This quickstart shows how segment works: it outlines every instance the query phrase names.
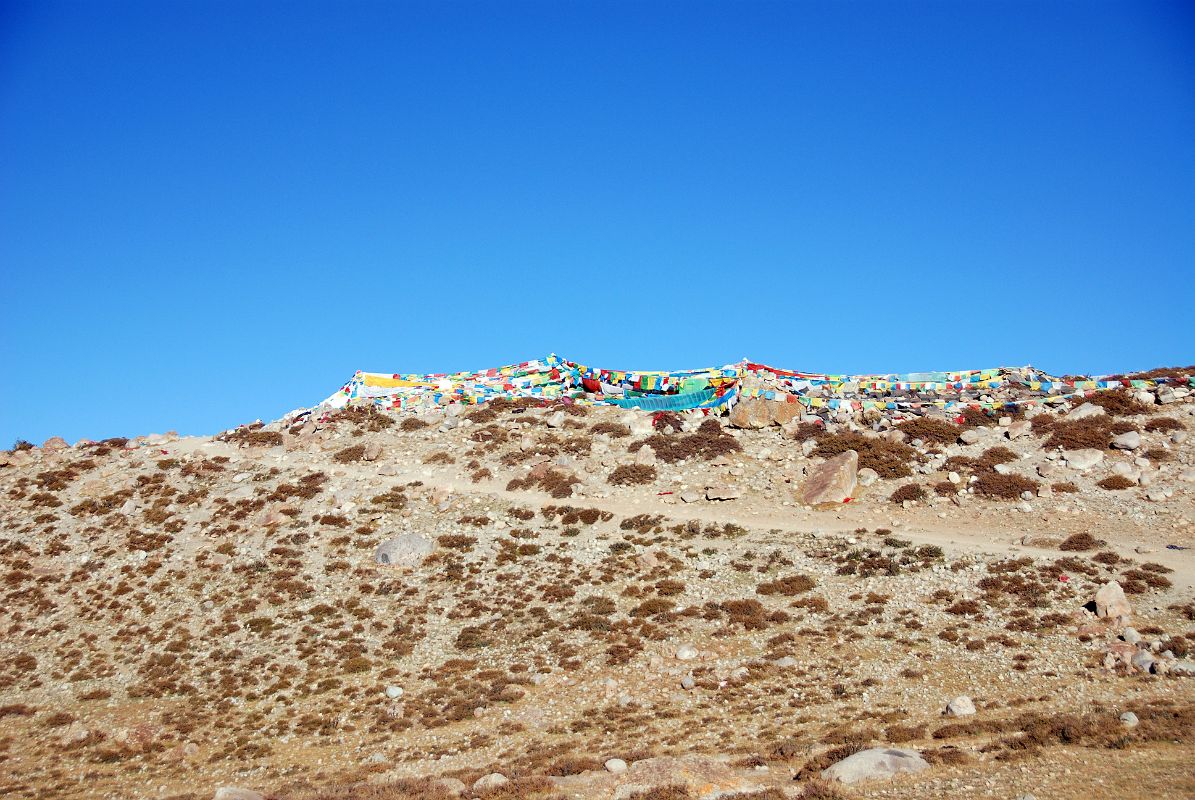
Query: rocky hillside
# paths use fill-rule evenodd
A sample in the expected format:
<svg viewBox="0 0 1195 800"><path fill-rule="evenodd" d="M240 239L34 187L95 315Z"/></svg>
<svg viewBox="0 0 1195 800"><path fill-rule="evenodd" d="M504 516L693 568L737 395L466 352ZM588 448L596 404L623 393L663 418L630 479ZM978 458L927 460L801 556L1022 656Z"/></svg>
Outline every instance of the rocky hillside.
<svg viewBox="0 0 1195 800"><path fill-rule="evenodd" d="M751 399L726 418L504 400L404 417L361 407L318 411L205 439L162 436L25 446L0 454L0 629L0 797L67 798L656 798L740 797L1079 798L1116 791L1155 797L1195 797L1195 444L1195 401L1171 391L1099 394L1061 408L927 417L881 411L799 414Z"/></svg>

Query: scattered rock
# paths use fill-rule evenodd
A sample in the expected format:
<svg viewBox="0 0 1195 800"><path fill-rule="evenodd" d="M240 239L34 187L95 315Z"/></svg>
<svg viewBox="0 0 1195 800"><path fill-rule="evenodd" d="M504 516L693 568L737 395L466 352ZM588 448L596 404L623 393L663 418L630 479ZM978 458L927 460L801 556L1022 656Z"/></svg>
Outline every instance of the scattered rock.
<svg viewBox="0 0 1195 800"><path fill-rule="evenodd" d="M1141 435L1136 431L1130 431L1117 435L1113 438L1111 444L1113 448L1124 450L1135 450L1139 448L1141 444Z"/></svg>
<svg viewBox="0 0 1195 800"><path fill-rule="evenodd" d="M945 714L952 717L958 717L970 715L977 713L973 702L969 696L958 696L950 701L946 707Z"/></svg>
<svg viewBox="0 0 1195 800"><path fill-rule="evenodd" d="M696 659L698 655L697 649L692 644L682 644L675 652L675 658L682 661L687 661Z"/></svg>
<svg viewBox="0 0 1195 800"><path fill-rule="evenodd" d="M490 773L478 779L472 786L472 791L476 793L480 793L497 788L509 782L508 778L500 773Z"/></svg>
<svg viewBox="0 0 1195 800"><path fill-rule="evenodd" d="M255 791L236 787L221 787L216 790L212 800L266 800L264 795Z"/></svg>
<svg viewBox="0 0 1195 800"><path fill-rule="evenodd" d="M609 772L615 774L620 774L626 772L628 767L627 763L623 759L617 758L611 758L604 762L604 768Z"/></svg>
<svg viewBox="0 0 1195 800"><path fill-rule="evenodd" d="M725 501L738 499L742 496L742 492L739 488L723 485L707 487L706 492L706 499L714 501Z"/></svg>
<svg viewBox="0 0 1195 800"><path fill-rule="evenodd" d="M1101 463L1104 459L1104 455L1103 451L1092 448L1086 448L1072 451L1065 451L1064 455L1069 468L1081 471L1085 471Z"/></svg>
<svg viewBox="0 0 1195 800"><path fill-rule="evenodd" d="M971 428L963 431L958 438L960 442L966 445L970 445L978 443L980 441L981 435L977 429Z"/></svg>
<svg viewBox="0 0 1195 800"><path fill-rule="evenodd" d="M375 560L378 564L389 565L411 563L416 563L435 551L435 543L417 534L405 534L382 542L375 551Z"/></svg>
<svg viewBox="0 0 1195 800"><path fill-rule="evenodd" d="M1127 711L1119 715L1119 720L1124 726L1129 728L1136 727L1139 723L1138 716L1133 712Z"/></svg>
<svg viewBox="0 0 1195 800"><path fill-rule="evenodd" d="M1079 420L1090 417L1105 415L1106 411L1102 406L1087 402L1073 409L1067 416L1067 420Z"/></svg>

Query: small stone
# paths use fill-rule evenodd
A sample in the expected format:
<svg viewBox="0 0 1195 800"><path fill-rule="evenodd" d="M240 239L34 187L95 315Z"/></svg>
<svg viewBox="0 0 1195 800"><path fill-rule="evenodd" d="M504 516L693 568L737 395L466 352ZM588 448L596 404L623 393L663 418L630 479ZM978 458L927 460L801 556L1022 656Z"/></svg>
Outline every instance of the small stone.
<svg viewBox="0 0 1195 800"><path fill-rule="evenodd" d="M220 787L215 792L212 800L265 800L265 796L255 791L236 787Z"/></svg>
<svg viewBox="0 0 1195 800"><path fill-rule="evenodd" d="M977 713L973 702L969 696L958 696L950 701L947 706L945 712L947 716L958 717L970 715Z"/></svg>
<svg viewBox="0 0 1195 800"><path fill-rule="evenodd" d="M546 421L547 425L552 428L560 428L565 424L566 414L563 410L558 410L549 416Z"/></svg>
<svg viewBox="0 0 1195 800"><path fill-rule="evenodd" d="M622 759L616 758L612 758L607 760L604 764L605 769L609 772L615 774L621 774L627 770L627 763Z"/></svg>
<svg viewBox="0 0 1195 800"><path fill-rule="evenodd" d="M707 487L706 492L706 499L713 501L725 501L739 499L742 495L742 491L736 487L721 485L715 486Z"/></svg>
<svg viewBox="0 0 1195 800"><path fill-rule="evenodd" d="M1153 655L1147 650L1137 650L1133 655L1131 659L1132 666L1140 671L1148 673L1155 660Z"/></svg>
<svg viewBox="0 0 1195 800"><path fill-rule="evenodd" d="M1136 644L1142 640L1142 638L1138 631L1131 627L1126 627L1121 635L1122 640L1130 644Z"/></svg>
<svg viewBox="0 0 1195 800"><path fill-rule="evenodd" d="M494 789L509 782L507 777L500 773L490 773L480 778L473 784L472 789L474 792L479 793Z"/></svg>
<svg viewBox="0 0 1195 800"><path fill-rule="evenodd" d="M381 446L377 441L368 443L366 446L362 457L364 461L369 462L375 461L381 456L382 450Z"/></svg>
<svg viewBox="0 0 1195 800"><path fill-rule="evenodd" d="M1111 444L1114 449L1129 450L1135 450L1139 448L1141 444L1141 435L1136 431L1128 431L1124 433L1117 435L1113 438Z"/></svg>
<svg viewBox="0 0 1195 800"><path fill-rule="evenodd" d="M386 688L386 694L388 698L393 699L401 698L404 694L404 689L399 686L391 685Z"/></svg>
<svg viewBox="0 0 1195 800"><path fill-rule="evenodd" d="M958 438L960 442L966 445L970 445L978 443L981 437L979 431L973 428L962 431Z"/></svg>
<svg viewBox="0 0 1195 800"><path fill-rule="evenodd" d="M682 661L687 661L696 659L698 655L697 649L692 644L684 644L679 646L675 652L675 658Z"/></svg>
<svg viewBox="0 0 1195 800"><path fill-rule="evenodd" d="M1083 471L1090 469L1105 460L1103 451L1093 448L1078 449L1080 450L1066 451L1064 452L1068 468Z"/></svg>
<svg viewBox="0 0 1195 800"><path fill-rule="evenodd" d="M857 475L857 479L859 486L866 487L870 486L876 483L879 479L878 473L874 469L868 468L863 468L858 470Z"/></svg>
<svg viewBox="0 0 1195 800"><path fill-rule="evenodd" d="M403 535L387 540L378 545L375 551L375 561L379 564L387 565L419 562L435 550L435 543L417 534L403 534Z"/></svg>
<svg viewBox="0 0 1195 800"><path fill-rule="evenodd" d="M684 690L692 690L695 686L695 680L691 673L682 677L680 684Z"/></svg>
<svg viewBox="0 0 1195 800"><path fill-rule="evenodd" d="M1133 712L1127 711L1119 715L1119 720L1124 726L1129 728L1136 727L1139 722L1137 715Z"/></svg>
<svg viewBox="0 0 1195 800"><path fill-rule="evenodd" d="M1067 416L1067 420L1079 420L1090 417L1105 415L1106 413L1105 409L1101 406L1088 402L1081 405L1072 410Z"/></svg>

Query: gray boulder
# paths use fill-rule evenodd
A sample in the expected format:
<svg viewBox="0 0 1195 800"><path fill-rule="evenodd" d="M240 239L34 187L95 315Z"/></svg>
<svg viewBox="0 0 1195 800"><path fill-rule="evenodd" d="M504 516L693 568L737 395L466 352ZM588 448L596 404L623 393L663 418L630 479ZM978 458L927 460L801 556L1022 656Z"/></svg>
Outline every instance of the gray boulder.
<svg viewBox="0 0 1195 800"><path fill-rule="evenodd" d="M916 750L879 747L861 751L842 760L822 771L821 777L826 780L849 784L875 779L887 779L902 773L917 773L929 769L929 765Z"/></svg>

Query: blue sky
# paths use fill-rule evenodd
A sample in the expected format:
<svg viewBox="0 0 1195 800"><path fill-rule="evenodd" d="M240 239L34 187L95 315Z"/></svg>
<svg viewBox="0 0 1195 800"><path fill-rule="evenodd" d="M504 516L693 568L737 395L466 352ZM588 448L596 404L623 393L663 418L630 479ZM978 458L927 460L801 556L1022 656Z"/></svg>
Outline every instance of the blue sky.
<svg viewBox="0 0 1195 800"><path fill-rule="evenodd" d="M609 368L692 368L750 358L809 371L897 371L1031 363L1052 372L1107 372L1195 361L1190 311L1195 287L1195 15L1181 3L325 2L0 3L0 360L0 447L17 438L129 435L169 429L204 434L320 401L356 371L433 371L490 367L554 352Z"/></svg>

